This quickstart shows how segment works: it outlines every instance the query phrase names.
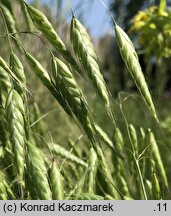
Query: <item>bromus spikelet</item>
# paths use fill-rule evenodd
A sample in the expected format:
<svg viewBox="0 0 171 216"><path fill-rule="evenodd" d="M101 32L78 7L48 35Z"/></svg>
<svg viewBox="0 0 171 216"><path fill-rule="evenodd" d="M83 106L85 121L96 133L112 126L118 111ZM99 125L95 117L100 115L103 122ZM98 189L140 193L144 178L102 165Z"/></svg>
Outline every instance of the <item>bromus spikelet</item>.
<svg viewBox="0 0 171 216"><path fill-rule="evenodd" d="M136 52L134 46L126 33L115 23L114 23L116 39L117 39L117 43L119 47L120 53L127 67L127 68L133 79L143 98L152 114L157 121L158 121L157 113L156 112L149 89L142 71L141 67L139 63L138 57Z"/></svg>
<svg viewBox="0 0 171 216"><path fill-rule="evenodd" d="M11 188L7 180L7 178L5 174L4 175L3 171L0 171L0 200L3 200L16 199L16 198L12 190L11 189Z"/></svg>
<svg viewBox="0 0 171 216"><path fill-rule="evenodd" d="M23 66L20 60L16 54L12 51L10 54L10 63L11 69L19 80L21 80L19 81L25 85L26 85L26 79ZM25 93L25 89L21 86L18 83L14 82L14 86L16 90L17 90L19 94L23 94Z"/></svg>
<svg viewBox="0 0 171 216"><path fill-rule="evenodd" d="M112 158L114 162L114 169L117 181L116 181L119 188L123 195L123 197L130 197L130 195L127 180L126 182L126 177L123 166L123 162L122 159L113 154L113 158ZM124 142L122 134L119 128L117 127L114 132L112 139L119 153L122 154L123 150Z"/></svg>
<svg viewBox="0 0 171 216"><path fill-rule="evenodd" d="M98 162L97 155L93 148L91 148L89 152L88 164L87 171L85 179L85 191L89 192L87 193L93 193L91 194L95 193L96 179L97 170L97 166Z"/></svg>
<svg viewBox="0 0 171 216"><path fill-rule="evenodd" d="M147 189L148 199L149 199L153 197L152 190L152 182L150 180L146 179L145 181L146 191Z"/></svg>
<svg viewBox="0 0 171 216"><path fill-rule="evenodd" d="M157 177L155 173L153 173L152 177L152 181L153 185L152 190L154 199L159 200L161 199L161 192L159 182Z"/></svg>
<svg viewBox="0 0 171 216"><path fill-rule="evenodd" d="M7 126L9 134L10 141L12 146L12 151L14 155L14 161L13 159L14 167L14 171L16 168L16 175L17 179L21 182L23 181L24 170L25 156L25 125L24 121L25 109L22 99L15 89L10 91L6 105L6 110Z"/></svg>
<svg viewBox="0 0 171 216"><path fill-rule="evenodd" d="M124 143L122 134L119 128L118 127L116 128L115 129L112 139L114 143L114 146L115 144L117 148L120 153L122 152Z"/></svg>
<svg viewBox="0 0 171 216"><path fill-rule="evenodd" d="M4 147L7 147L7 142L6 129L6 125L5 110L5 106L7 98L8 95L11 89L11 83L9 75L8 75L4 69L0 66L0 144L1 142Z"/></svg>
<svg viewBox="0 0 171 216"><path fill-rule="evenodd" d="M49 177L51 185L52 197L53 200L63 200L64 198L64 192L63 181L62 176L58 167L58 166L54 160L52 163L52 165L49 171Z"/></svg>
<svg viewBox="0 0 171 216"><path fill-rule="evenodd" d="M132 146L135 156L136 157L138 157L138 143L137 134L135 129L133 125L131 124L129 124L128 126L129 136L130 134L130 139Z"/></svg>
<svg viewBox="0 0 171 216"><path fill-rule="evenodd" d="M58 155L62 156L62 158L66 159L75 163L84 167L88 167L88 164L84 161L67 150L63 147L59 145L52 143L54 144L49 145L52 146L52 151L54 155L54 156L58 156Z"/></svg>
<svg viewBox="0 0 171 216"><path fill-rule="evenodd" d="M8 200L7 196L6 191L5 191L2 183L0 183L0 200Z"/></svg>
<svg viewBox="0 0 171 216"><path fill-rule="evenodd" d="M72 116L72 114L66 102L61 95L61 94L55 87L51 81L51 79L48 73L43 67L30 53L26 52L25 53L26 59L29 65L33 71L34 72L35 72L38 77L42 82L49 90L50 92L58 102L63 108L68 115L71 116Z"/></svg>
<svg viewBox="0 0 171 216"><path fill-rule="evenodd" d="M116 127L113 134L112 138L112 142L116 149L116 153L120 153L119 154L121 157L118 157L116 154L112 154L112 158L117 169L118 164L120 164L119 166L121 165L122 167L122 162L121 158L122 157L123 160L123 150L124 142L122 134L119 128L117 127Z"/></svg>
<svg viewBox="0 0 171 216"><path fill-rule="evenodd" d="M85 71L88 75L89 79L93 82L93 84L99 95L101 97L107 108L109 111L110 105L110 99L108 91L102 74L100 70L98 57L97 56L89 35L85 27L74 17L72 18L70 36L71 40L74 50L80 61Z"/></svg>
<svg viewBox="0 0 171 216"><path fill-rule="evenodd" d="M12 51L11 50L10 57L10 63L11 69L14 73L18 79L23 85L23 86L19 85L17 82L13 82L14 89L19 93L23 101L25 109L25 113L24 118L26 130L26 136L28 140L29 132L29 116L27 96L26 92L26 88L24 86L26 86L26 78L24 68L22 64L22 63L17 55Z"/></svg>
<svg viewBox="0 0 171 216"><path fill-rule="evenodd" d="M36 27L48 40L57 50L70 65L78 72L80 71L78 66L76 62L69 51L67 49L65 45L58 35L54 29L52 25L48 20L44 14L40 11L32 6L28 5L27 4L27 8L31 18L33 22Z"/></svg>
<svg viewBox="0 0 171 216"><path fill-rule="evenodd" d="M4 179L3 172L2 174L0 170L0 200L7 200L8 198L8 197L4 183Z"/></svg>
<svg viewBox="0 0 171 216"><path fill-rule="evenodd" d="M16 33L18 32L17 29L15 20L9 9L4 5L1 2L0 4L0 8L3 14L8 30L9 33ZM19 50L21 49L18 43L17 44L17 39L19 42L19 38L17 34L16 34L12 37L16 38L13 40L16 46Z"/></svg>
<svg viewBox="0 0 171 216"><path fill-rule="evenodd" d="M4 108L6 103L6 99L8 94L11 89L11 83L10 78L6 71L0 66L0 106Z"/></svg>
<svg viewBox="0 0 171 216"><path fill-rule="evenodd" d="M57 64L57 68L56 87L59 92L61 92L61 94L64 100L66 100L66 101L72 112L81 124L83 128L89 139L93 141L94 137L93 130L90 119L90 115L87 102L83 95L83 94L75 80L72 74L67 65L63 63L60 59L56 58L55 59Z"/></svg>
<svg viewBox="0 0 171 216"><path fill-rule="evenodd" d="M10 68L7 62L1 57L0 58L0 65L11 77L17 84L27 90L27 88L25 84L20 81L20 80Z"/></svg>
<svg viewBox="0 0 171 216"><path fill-rule="evenodd" d="M118 191L117 191L115 186L114 183L113 179L110 172L109 167L107 163L102 150L99 145L97 145L97 144L93 146L97 155L98 159L98 170L104 183L108 194L112 196L114 198L112 199L117 199L119 196Z"/></svg>
<svg viewBox="0 0 171 216"><path fill-rule="evenodd" d="M48 73L42 66L30 53L26 52L25 53L26 59L28 63L33 70L38 76L46 87L50 88L51 86L51 79Z"/></svg>
<svg viewBox="0 0 171 216"><path fill-rule="evenodd" d="M27 173L29 180L28 179L29 188L28 188L30 193L31 193L32 198L36 199L47 200L51 200L52 198L52 196L50 188L48 181L47 175L47 171L43 157L40 150L34 145L30 143L28 143L27 146L28 147L27 158L26 163L27 161ZM33 191L36 193L32 194L32 192Z"/></svg>
<svg viewBox="0 0 171 216"><path fill-rule="evenodd" d="M168 183L166 174L164 166L161 158L159 149L154 135L152 131L150 130L152 129L148 129L148 140L150 147L150 151L151 149L150 153L151 153L155 163L156 170L160 171L159 172L160 177L161 177L166 188L168 188Z"/></svg>

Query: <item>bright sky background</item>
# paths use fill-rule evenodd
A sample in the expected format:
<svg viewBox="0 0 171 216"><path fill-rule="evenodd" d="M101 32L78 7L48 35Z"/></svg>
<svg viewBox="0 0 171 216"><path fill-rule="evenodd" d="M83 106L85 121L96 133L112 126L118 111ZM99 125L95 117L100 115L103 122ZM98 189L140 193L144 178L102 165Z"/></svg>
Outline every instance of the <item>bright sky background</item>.
<svg viewBox="0 0 171 216"><path fill-rule="evenodd" d="M81 4L82 4L81 9L83 13L83 17L86 25L89 29L92 35L92 36L97 37L103 36L106 32L112 31L112 28L110 22L110 18L105 9L101 3L100 0L94 0L92 5L90 9L90 1L92 0L71 0L72 4L73 7L76 14L76 16L78 12L79 14L79 10L76 10L77 6ZM52 0L42 0L43 3L47 3L47 4L52 2ZM103 0L108 7L110 0ZM64 4L68 0L62 0ZM26 0L27 3L31 2L31 0Z"/></svg>

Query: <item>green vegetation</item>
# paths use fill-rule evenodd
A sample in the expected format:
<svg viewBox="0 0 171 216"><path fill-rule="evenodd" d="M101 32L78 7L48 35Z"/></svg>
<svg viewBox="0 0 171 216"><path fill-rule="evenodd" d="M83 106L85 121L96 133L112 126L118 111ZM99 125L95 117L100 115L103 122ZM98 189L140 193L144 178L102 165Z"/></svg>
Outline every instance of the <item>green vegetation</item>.
<svg viewBox="0 0 171 216"><path fill-rule="evenodd" d="M67 29L70 29L70 39L65 40L57 30L59 22L55 23L48 8L29 5L20 0L17 1L0 1L0 24L2 31L0 37L1 44L0 69L0 199L4 200L11 199L36 199L47 200L78 199L85 200L122 199L126 200L135 199L167 199L171 198L170 189L171 176L170 171L171 158L170 154L171 144L169 143L171 122L169 112L169 106L160 110L159 100L154 101L159 96L162 104L167 103L163 96L165 92L165 85L163 81L154 97L149 84L142 70L136 50L127 33L111 17L115 34L115 40L129 81L133 83L134 88L128 88L126 93L120 88L112 88L111 83L115 85L116 80L106 81L104 69L96 51L91 38L86 28L74 14ZM170 16L166 9L165 1L161 0L160 5L155 7L155 16L151 18L151 7L144 12L138 12L132 22L129 32L138 31L140 40L146 34L152 37L151 26L155 23L156 34L160 34L164 37L170 29L169 20ZM140 44L141 47L147 45L149 50L146 60L150 62L153 55L159 56L158 62L164 63L163 58L170 56L170 46L163 40L162 50L157 50L157 46L149 40L149 44L145 42ZM150 18L139 25L135 21L141 13L146 13ZM25 19L23 23L17 18L19 14ZM162 18L164 25L162 29L158 27ZM49 13L42 12L45 8ZM164 73L165 79L167 79L167 73ZM117 97L115 91L119 89Z"/></svg>

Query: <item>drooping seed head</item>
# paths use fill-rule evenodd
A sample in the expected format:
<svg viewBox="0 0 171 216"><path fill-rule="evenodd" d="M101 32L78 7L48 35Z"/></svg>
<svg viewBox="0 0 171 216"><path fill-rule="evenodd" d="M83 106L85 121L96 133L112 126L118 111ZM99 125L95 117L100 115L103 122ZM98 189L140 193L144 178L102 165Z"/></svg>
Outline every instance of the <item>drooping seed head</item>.
<svg viewBox="0 0 171 216"><path fill-rule="evenodd" d="M157 170L158 170L161 177L166 188L168 188L168 183L166 174L164 166L161 158L159 149L154 135L152 131L150 130L152 129L148 129L148 140L150 147L153 158L155 162L155 166Z"/></svg>
<svg viewBox="0 0 171 216"><path fill-rule="evenodd" d="M59 169L58 166L54 160L52 164L52 165L49 171L49 176L51 185L52 197L53 200L63 200L64 198L64 191L63 180Z"/></svg>
<svg viewBox="0 0 171 216"><path fill-rule="evenodd" d="M50 188L48 181L47 175L47 171L43 157L42 153L41 152L37 147L30 143L27 144L28 150L26 163L27 165L27 174L29 178L29 181L33 188L36 193L37 198L43 200L51 200L52 198L52 196Z"/></svg>
<svg viewBox="0 0 171 216"><path fill-rule="evenodd" d="M157 177L155 173L153 173L152 176L152 188L153 196L155 199L160 200L161 198L161 194L160 185Z"/></svg>
<svg viewBox="0 0 171 216"><path fill-rule="evenodd" d="M127 67L127 68L133 79L143 98L152 114L158 122L158 119L154 104L147 84L140 65L139 62L137 54L135 50L134 46L126 33L117 25L115 25L115 34L117 41L119 47L120 53Z"/></svg>
<svg viewBox="0 0 171 216"><path fill-rule="evenodd" d="M25 153L25 127L24 116L25 108L21 97L16 90L12 90L9 94L6 105L6 110L7 126L9 134L11 145L12 143L12 151L14 156L13 160L14 166L14 170L16 174L16 178L21 182L23 181L24 173Z"/></svg>
<svg viewBox="0 0 171 216"><path fill-rule="evenodd" d="M47 72L42 66L32 55L27 52L25 52L26 58L28 63L32 69L38 76L43 82L45 84L48 86L50 86L51 80L49 74Z"/></svg>
<svg viewBox="0 0 171 216"><path fill-rule="evenodd" d="M15 33L19 32L17 30L16 22L15 21L15 17L14 19L13 15L9 9L10 8L7 8L4 4L0 3L0 8L2 12L7 26L9 33ZM13 40L16 46L20 51L21 49L21 48L18 42L16 41L19 41L19 37L16 33L13 37Z"/></svg>
<svg viewBox="0 0 171 216"><path fill-rule="evenodd" d="M12 71L14 71L19 80L23 83L26 84L26 79L23 66L20 60L17 55L13 52L11 52L10 55L10 64Z"/></svg>
<svg viewBox="0 0 171 216"><path fill-rule="evenodd" d="M87 171L85 179L85 190L89 193L95 193L96 180L97 170L97 166L98 162L97 155L93 148L91 148L89 152L88 164Z"/></svg>
<svg viewBox="0 0 171 216"><path fill-rule="evenodd" d="M110 106L110 100L109 95L104 79L100 70L99 63L94 47L92 43L89 35L85 27L74 17L72 18L70 36L71 40L74 50L84 69L87 73L90 80L92 81L95 88L107 107L109 108Z"/></svg>
<svg viewBox="0 0 171 216"><path fill-rule="evenodd" d="M137 134L135 129L133 125L131 124L129 124L128 127L130 138L131 143L132 143L135 155L138 156L138 143Z"/></svg>
<svg viewBox="0 0 171 216"><path fill-rule="evenodd" d="M115 145L116 145L119 152L122 152L123 147L124 143L122 134L119 128L118 127L116 128L115 129L113 136L113 140Z"/></svg>
<svg viewBox="0 0 171 216"><path fill-rule="evenodd" d="M8 139L6 131L6 121L5 110L5 106L8 96L9 93L12 87L11 81L8 73L0 66L0 143L5 147L7 147Z"/></svg>
<svg viewBox="0 0 171 216"><path fill-rule="evenodd" d="M114 186L113 178L112 178L110 170L103 153L101 147L99 145L95 145L93 146L96 152L98 159L98 169L101 174L101 176L103 180L105 183L107 189L107 193L113 197L115 199L117 199L119 194L118 193L115 187Z"/></svg>
<svg viewBox="0 0 171 216"><path fill-rule="evenodd" d="M120 175L117 175L118 179L117 177L118 182L118 186L121 186L118 188L122 188L120 189L122 193L124 196L125 197L130 197L130 194L127 182L125 176L121 175L121 172Z"/></svg>
<svg viewBox="0 0 171 216"><path fill-rule="evenodd" d="M9 28L10 33L14 33L17 32L16 27L15 21L11 13L8 8L1 3L0 2L0 7L2 11L7 22L8 30Z"/></svg>
<svg viewBox="0 0 171 216"><path fill-rule="evenodd" d="M66 50L65 46L62 41L57 34L51 24L43 13L37 9L32 6L28 5L27 4L27 8L30 15L34 24L35 24L36 28L38 28L43 34L47 36L48 40L54 44L57 45L57 48Z"/></svg>
<svg viewBox="0 0 171 216"><path fill-rule="evenodd" d="M12 192L11 186L8 181L10 179L7 179L7 177L3 171L0 171L0 200L5 200L9 199L7 200L11 199L9 200L13 199L17 199L16 198L13 191Z"/></svg>
<svg viewBox="0 0 171 216"><path fill-rule="evenodd" d="M12 87L10 78L6 71L3 69L4 68L0 66L0 106L5 107L7 97Z"/></svg>
<svg viewBox="0 0 171 216"><path fill-rule="evenodd" d="M75 116L84 129L85 132L88 137L92 140L94 139L94 135L93 124L90 119L90 113L88 108L88 104L82 92L79 87L70 70L67 65L63 63L60 59L55 58L57 65L57 78L56 83L57 83L56 87L59 92L60 92L64 100L65 100L72 112Z"/></svg>
<svg viewBox="0 0 171 216"><path fill-rule="evenodd" d="M28 5L27 4L27 8L29 13L31 17L33 22L38 30L42 32L42 33L49 41L59 52L66 60L69 64L71 64L74 69L78 72L80 71L76 61L75 60L72 56L72 55L67 49L65 45L61 39L58 35L53 27L44 14L40 11L32 6Z"/></svg>
<svg viewBox="0 0 171 216"><path fill-rule="evenodd" d="M20 80L10 68L8 65L8 64L1 56L0 59L0 65L12 78L17 84L27 90L27 89L26 85L21 82Z"/></svg>
<svg viewBox="0 0 171 216"><path fill-rule="evenodd" d="M8 200L8 196L7 193L4 183L4 175L0 170L0 200Z"/></svg>

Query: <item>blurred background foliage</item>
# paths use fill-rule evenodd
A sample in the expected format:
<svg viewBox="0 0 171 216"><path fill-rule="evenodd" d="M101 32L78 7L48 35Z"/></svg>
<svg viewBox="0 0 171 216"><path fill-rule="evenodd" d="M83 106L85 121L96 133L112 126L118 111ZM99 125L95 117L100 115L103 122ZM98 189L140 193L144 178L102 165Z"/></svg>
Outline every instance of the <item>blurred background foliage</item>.
<svg viewBox="0 0 171 216"><path fill-rule="evenodd" d="M139 130L140 126L146 128L151 127L156 133L158 143L162 150L161 153L165 161L166 168L170 171L171 157L170 151L171 149L171 90L171 72L170 74L171 63L170 59L171 55L171 0L167 1L166 5L162 10L160 7L160 1L150 0L111 0L108 5L113 15L117 22L129 35L133 41L137 49L141 66L151 90L161 121L161 127L158 126L151 117L147 108L142 100L138 95L134 84L128 73L119 53L114 36L111 32L99 38L92 38L103 69L103 74L114 99L113 101L117 124L125 134L126 132L126 127L122 113L120 108L122 107L128 122L132 124ZM49 140L54 140L54 142L66 146L69 139L76 140L82 133L78 127L71 121L61 108L51 96L27 65L25 65L27 80L27 84L32 91L29 96L30 110L34 113L32 121L34 128L40 123L42 129L35 134L42 144ZM58 56L57 52L37 31L32 24L28 25L30 21L23 14L23 9L16 0L13 8L10 7L9 0L0 0L11 12L14 17L21 42L42 64L46 68L50 70L51 66L49 53L47 47L51 49L56 56ZM68 20L71 20L70 5L70 1L64 0L50 0L43 4L40 0L35 0L31 3L44 12L66 45L71 49L69 35L70 24ZM107 116L102 103L94 92L90 83L78 76L78 81L86 96L96 120L109 135L111 138L113 131L112 126ZM8 61L10 49L8 39L4 34L6 31L2 16L0 16L0 28L1 32L0 41L0 55ZM84 13L90 12L94 13L91 7L94 1L89 1L88 7L86 11L83 7L84 1L80 1L76 8L78 18L84 23ZM20 55L23 65L25 62L24 58L18 49L13 45L14 50ZM171 181L171 175L168 171L170 183ZM45 133L45 138L41 137ZM81 139L80 143L84 143Z"/></svg>

